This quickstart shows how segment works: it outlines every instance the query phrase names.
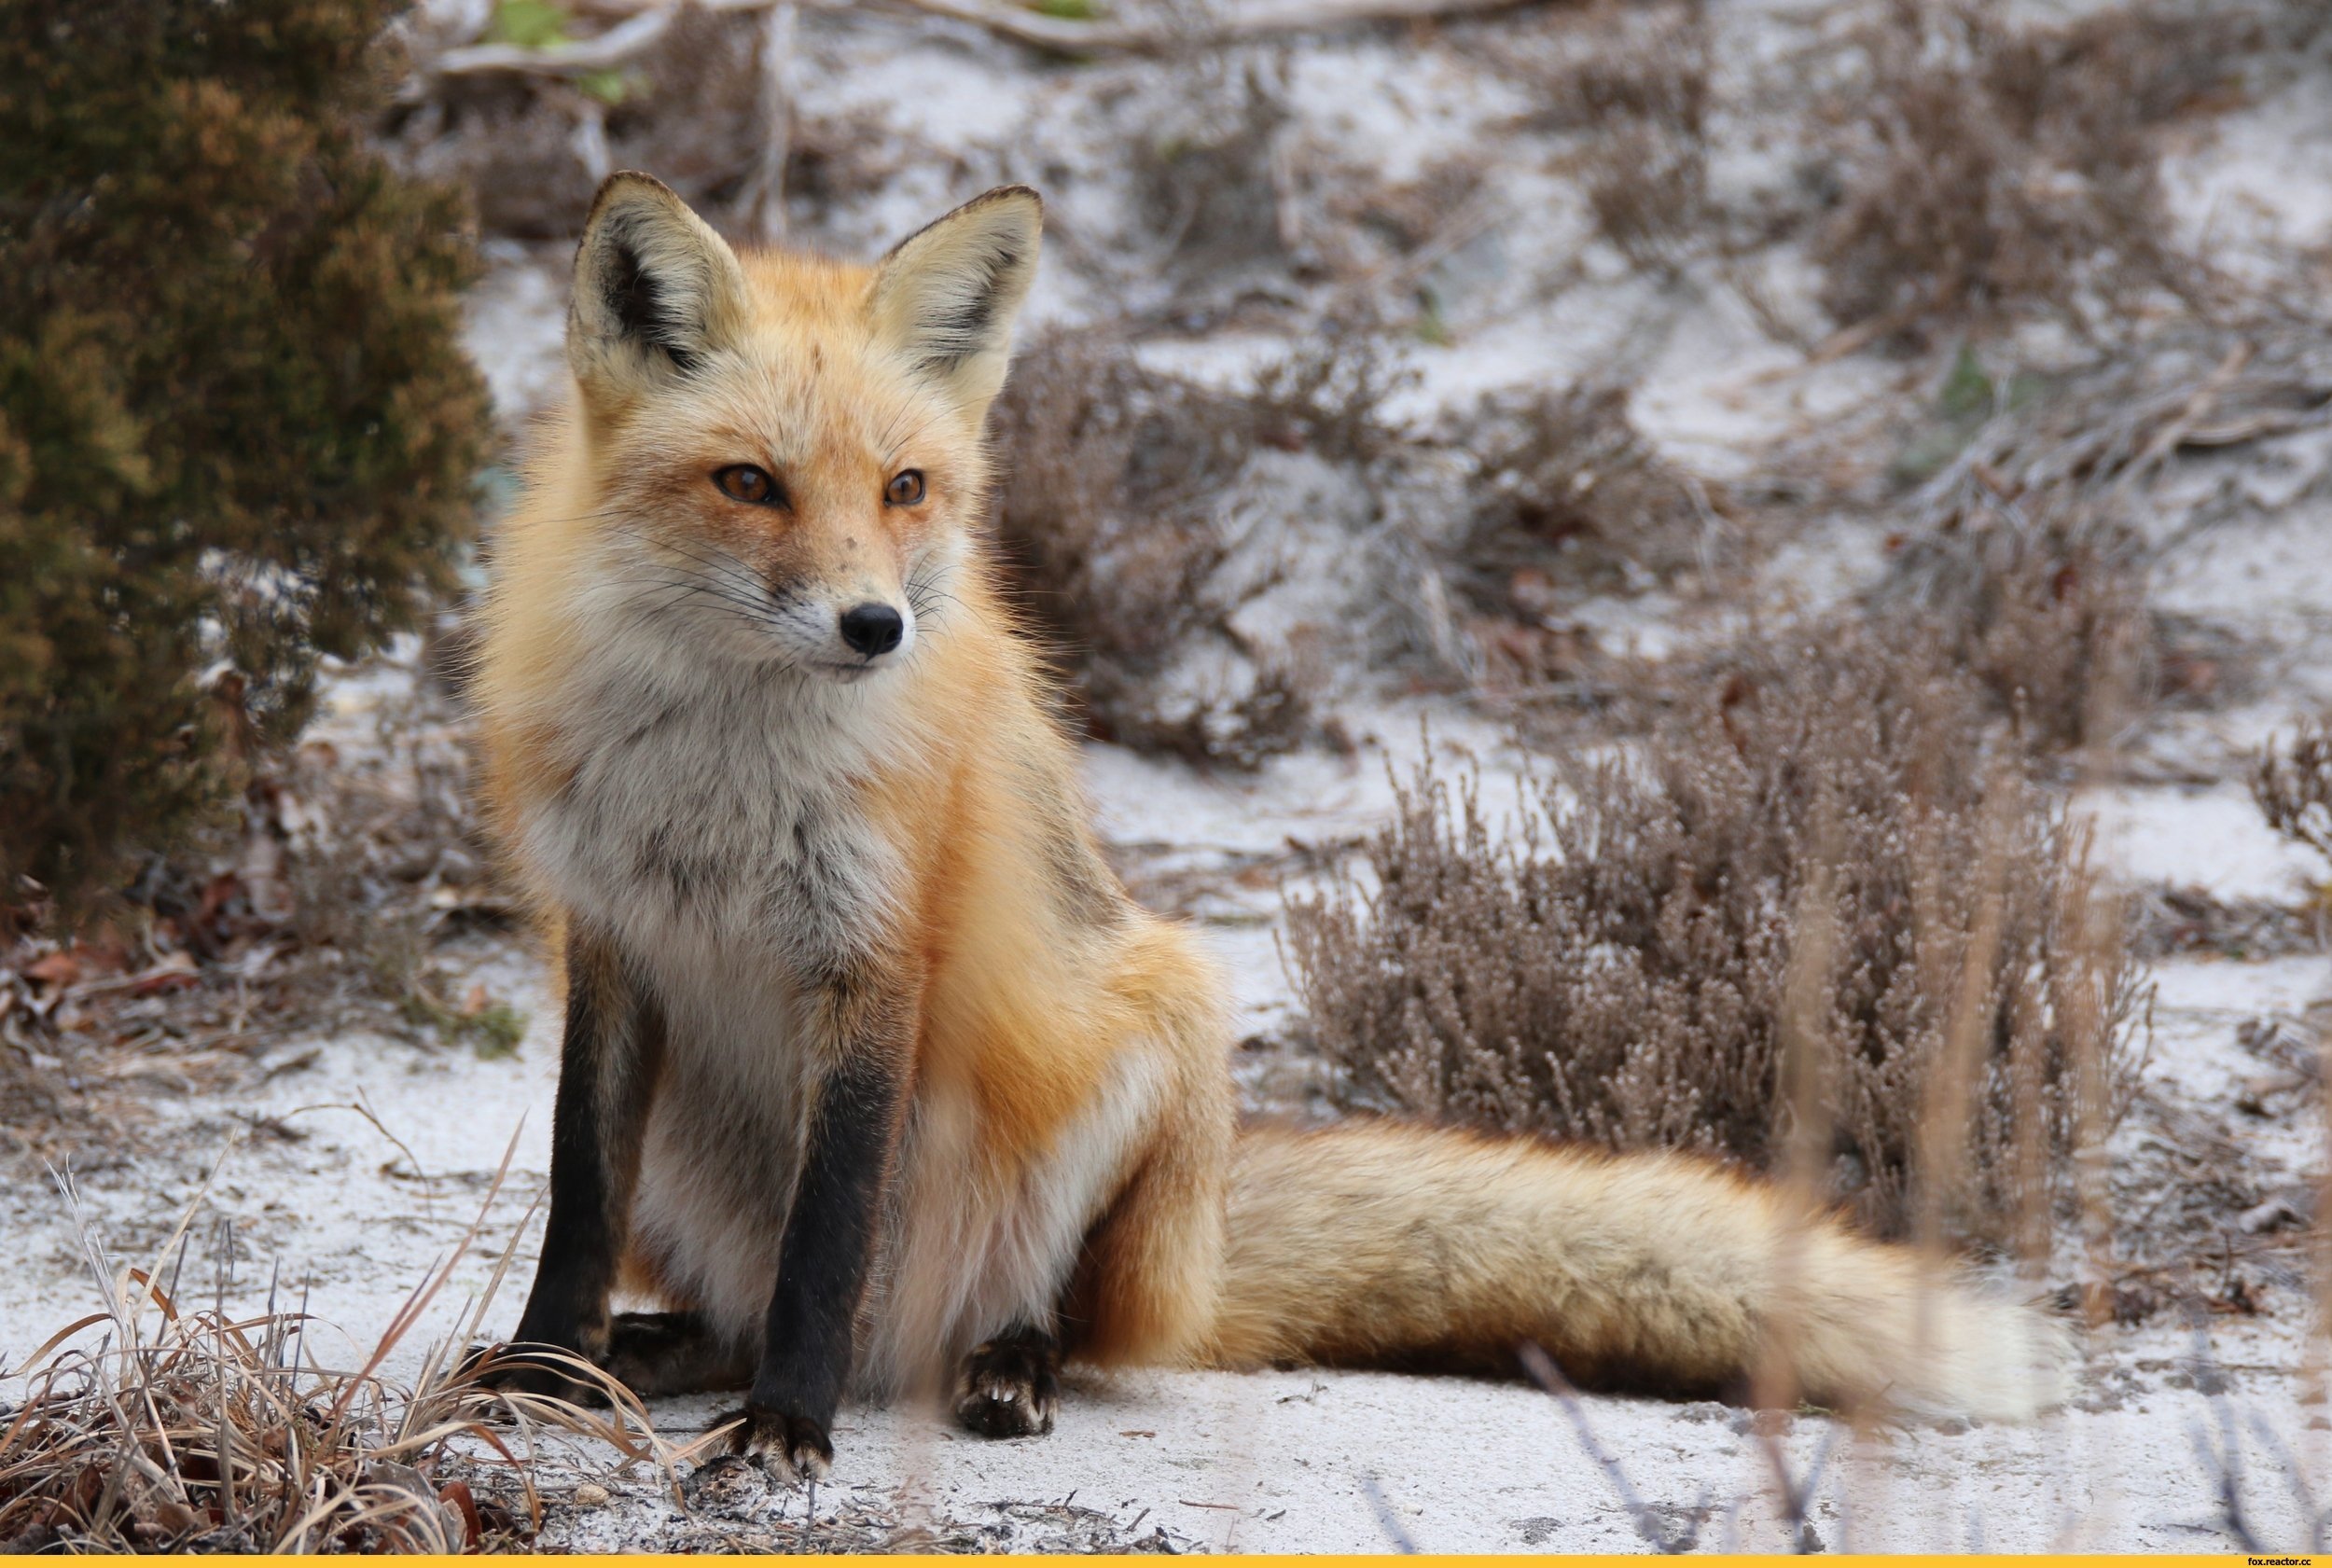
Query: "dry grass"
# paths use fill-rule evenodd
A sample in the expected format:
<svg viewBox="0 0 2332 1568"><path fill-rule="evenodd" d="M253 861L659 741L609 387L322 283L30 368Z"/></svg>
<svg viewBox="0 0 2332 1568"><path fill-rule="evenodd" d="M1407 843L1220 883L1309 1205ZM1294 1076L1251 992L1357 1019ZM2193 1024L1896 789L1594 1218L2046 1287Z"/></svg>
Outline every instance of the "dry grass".
<svg viewBox="0 0 2332 1568"><path fill-rule="evenodd" d="M1346 1073L1353 1103L1478 1125L1541 1131L1614 1148L1687 1146L1761 1169L1775 1166L1795 1125L1781 1063L1791 963L1813 920L1834 933L1810 1033L1826 1089L1820 1186L1873 1227L1899 1234L1923 1201L1959 1236L2032 1239L2057 1194L2078 1120L2083 1062L2096 1062L2122 1103L2145 994L2117 940L2105 939L2084 841L2057 804L2027 784L1988 717L1984 694L1927 635L1851 625L1811 628L1745 645L1730 676L1661 717L1628 756L1575 765L1539 786L1514 840L1500 841L1471 787L1423 773L1402 789L1397 818L1367 849L1373 891L1350 884L1290 909L1291 951L1315 1045ZM1923 1120L1937 1117L1950 1062L1963 1078L1965 1157L1923 1163Z"/></svg>
<svg viewBox="0 0 2332 1568"><path fill-rule="evenodd" d="M2173 250L2158 167L2157 129L2226 81L2231 58L2256 30L2212 9L2140 6L2110 7L2061 25L2012 23L1991 0L1892 0L1855 40L1862 68L1832 95L1827 111L1835 201L1817 233L1816 256L1826 275L1822 301L1839 323L1909 332L1942 321L2041 310L2086 327L2127 312L2148 293L2194 296L2203 284L2200 267Z"/></svg>
<svg viewBox="0 0 2332 1568"><path fill-rule="evenodd" d="M2281 835L2319 853L2332 867L2332 718L2321 718L2299 727L2290 739L2288 753L2272 739L2259 751L2250 781L2253 796L2270 826Z"/></svg>
<svg viewBox="0 0 2332 1568"><path fill-rule="evenodd" d="M544 1430L588 1436L669 1471L675 1455L656 1438L636 1398L590 1368L577 1367L614 1405L590 1411L554 1399L484 1391L444 1344L430 1351L409 1387L392 1384L380 1368L432 1305L478 1236L483 1212L451 1256L413 1292L359 1367L332 1370L317 1361L306 1311L278 1309L242 1318L227 1310L223 1281L211 1308L190 1306L163 1265L181 1252L192 1210L146 1269L109 1267L84 1221L81 1234L102 1306L60 1330L9 1375L29 1377L32 1392L0 1429L0 1552L458 1552L516 1547L541 1523L541 1506L507 1433L528 1449ZM454 1345L476 1336L511 1259L507 1253ZM95 1348L56 1348L99 1329Z"/></svg>

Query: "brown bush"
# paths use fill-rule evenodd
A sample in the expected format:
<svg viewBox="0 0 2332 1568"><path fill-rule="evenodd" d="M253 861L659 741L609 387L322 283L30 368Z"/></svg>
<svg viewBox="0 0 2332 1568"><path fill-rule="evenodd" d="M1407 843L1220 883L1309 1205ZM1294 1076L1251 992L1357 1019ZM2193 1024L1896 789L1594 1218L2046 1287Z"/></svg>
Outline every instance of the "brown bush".
<svg viewBox="0 0 2332 1568"><path fill-rule="evenodd" d="M2292 738L2287 756L2272 739L2257 755L2250 783L2253 796L2270 826L2280 834L2319 853L2332 867L2332 716L2302 724Z"/></svg>
<svg viewBox="0 0 2332 1568"><path fill-rule="evenodd" d="M1975 525L1929 534L1904 543L1871 598L1874 615L1911 614L1938 638L1949 659L1974 674L2028 747L2037 752L2060 751L2103 742L2142 705L2154 682L2156 648L2137 543L2128 532L2088 513L2056 507L2037 517L2005 509Z"/></svg>
<svg viewBox="0 0 2332 1568"><path fill-rule="evenodd" d="M2198 267L2170 248L2154 129L2223 81L2233 51L2255 31L2223 14L2145 6L2108 8L2061 25L2011 25L1988 0L1895 0L1859 39L1863 66L1829 106L1837 200L1816 240L1826 309L1839 322L1911 329L1933 319L2039 307L2079 319L2120 309L2147 290L2192 291Z"/></svg>
<svg viewBox="0 0 2332 1568"><path fill-rule="evenodd" d="M2083 1082L2125 1084L2141 990L2094 897L2079 835L2005 756L1980 691L1929 638L1871 627L1816 626L1743 647L1731 677L1660 717L1629 756L1575 767L1538 786L1515 840L1496 840L1474 788L1423 772L1401 789L1398 817L1367 848L1373 892L1349 882L1290 907L1290 948L1312 1033L1356 1103L1478 1125L1548 1133L1617 1149L1680 1145L1756 1168L1772 1167L1798 1130L1811 1134L1830 1193L1880 1230L1903 1232L1924 1201L1959 1235L1996 1238L2037 1225L2078 1123ZM1793 1016L1823 1092L1794 1103L1783 1080ZM1954 1101L1966 1106L1964 1159L1922 1157L1923 1126L1955 1128ZM1790 1003L1793 961L1813 965L1795 1013Z"/></svg>
<svg viewBox="0 0 2332 1568"><path fill-rule="evenodd" d="M1672 272L1711 239L1708 178L1712 107L1710 35L1704 6L1689 4L1604 8L1604 45L1543 73L1539 87L1545 106L1533 121L1552 127L1588 129L1592 134L1575 160L1591 215L1602 234L1639 267Z"/></svg>
<svg viewBox="0 0 2332 1568"><path fill-rule="evenodd" d="M1451 585L1473 613L1483 673L1497 681L1545 677L1564 657L1547 650L1562 638L1547 621L1567 603L1588 595L1674 583L1683 574L1712 569L1729 556L1730 537L1705 486L1664 458L1633 425L1625 387L1585 384L1565 389L1492 395L1442 434L1445 443L1475 455L1464 522L1442 546Z"/></svg>
<svg viewBox="0 0 2332 1568"><path fill-rule="evenodd" d="M1038 636L1058 655L1090 729L1131 745L1250 765L1302 731L1301 703L1228 695L1170 714L1156 684L1183 645L1222 613L1208 601L1207 583L1225 553L1208 502L1236 475L1251 438L1238 400L1143 368L1124 342L1104 330L1055 334L1021 355L992 417L1005 479L993 526L1006 579Z"/></svg>

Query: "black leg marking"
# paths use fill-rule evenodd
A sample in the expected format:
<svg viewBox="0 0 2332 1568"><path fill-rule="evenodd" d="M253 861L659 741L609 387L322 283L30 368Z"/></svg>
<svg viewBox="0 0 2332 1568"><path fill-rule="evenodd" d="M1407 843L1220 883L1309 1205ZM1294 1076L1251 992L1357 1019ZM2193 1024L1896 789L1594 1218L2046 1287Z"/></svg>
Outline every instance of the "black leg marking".
<svg viewBox="0 0 2332 1568"><path fill-rule="evenodd" d="M753 1355L715 1335L701 1315L692 1311L618 1313L612 1320L605 1367L607 1371L642 1397L743 1387L754 1370Z"/></svg>
<svg viewBox="0 0 2332 1568"><path fill-rule="evenodd" d="M990 1437L1014 1437L1051 1433L1059 1399L1058 1375L1060 1346L1054 1336L1040 1329L1020 1325L974 1349L966 1358L959 1379L954 1409L960 1422L974 1433Z"/></svg>
<svg viewBox="0 0 2332 1568"><path fill-rule="evenodd" d="M514 1340L600 1363L607 1356L609 1333L608 1301L625 1247L647 1116L664 1042L664 1022L645 986L609 943L576 930L569 938L567 1012L554 1116L549 1205L541 1261ZM490 1384L573 1396L581 1389L550 1357L530 1358L522 1353L499 1355L485 1378Z"/></svg>
<svg viewBox="0 0 2332 1568"><path fill-rule="evenodd" d="M801 1177L781 1245L779 1272L766 1321L764 1347L732 1446L738 1452L776 1457L795 1475L814 1481L831 1465L830 1429L850 1373L856 1320L868 1276L870 1250L905 1100L907 1019L895 997L881 999L854 986L828 999L828 1024L845 1044L843 1062L819 1090Z"/></svg>

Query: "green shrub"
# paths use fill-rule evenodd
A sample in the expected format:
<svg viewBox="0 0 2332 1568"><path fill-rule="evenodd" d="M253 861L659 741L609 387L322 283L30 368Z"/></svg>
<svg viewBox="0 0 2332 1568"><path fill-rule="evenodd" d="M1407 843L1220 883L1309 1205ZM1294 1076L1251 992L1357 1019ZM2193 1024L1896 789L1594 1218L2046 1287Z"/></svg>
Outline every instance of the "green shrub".
<svg viewBox="0 0 2332 1568"><path fill-rule="evenodd" d="M0 21L0 271L10 298L0 316L0 908L20 901L28 876L69 907L102 895L133 850L165 846L227 783L227 760L298 731L319 656L356 657L411 622L465 532L485 419L484 390L457 343L457 295L473 264L459 199L400 180L366 148L359 121L380 84L367 53L389 8L380 0L14 0Z"/></svg>

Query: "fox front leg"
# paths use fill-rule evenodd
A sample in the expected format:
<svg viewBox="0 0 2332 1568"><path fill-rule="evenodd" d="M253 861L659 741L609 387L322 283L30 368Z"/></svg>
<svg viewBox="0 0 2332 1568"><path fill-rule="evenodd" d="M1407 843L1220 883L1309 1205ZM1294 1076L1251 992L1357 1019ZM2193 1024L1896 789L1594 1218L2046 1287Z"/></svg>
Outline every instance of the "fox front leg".
<svg viewBox="0 0 2332 1568"><path fill-rule="evenodd" d="M909 1086L919 983L893 964L849 964L822 979L811 1000L812 1044L827 1065L817 1084L801 1173L781 1242L778 1273L768 1311L762 1354L744 1408L729 1418L742 1422L731 1440L735 1451L774 1460L797 1477L813 1481L825 1474L832 1461L831 1426L851 1370L856 1321L867 1284L877 1224L896 1150Z"/></svg>
<svg viewBox="0 0 2332 1568"><path fill-rule="evenodd" d="M568 993L560 1075L555 1101L548 1215L537 1272L515 1338L517 1350L486 1374L489 1383L572 1395L577 1387L553 1357L526 1354L536 1347L602 1363L608 1352L609 1303L628 1234L649 1107L665 1044L664 1019L640 976L610 942L576 927L567 950Z"/></svg>

